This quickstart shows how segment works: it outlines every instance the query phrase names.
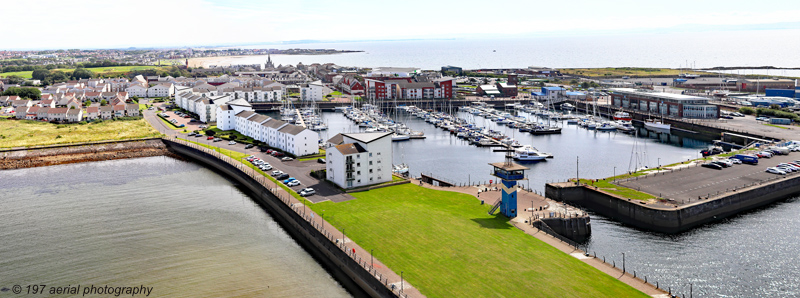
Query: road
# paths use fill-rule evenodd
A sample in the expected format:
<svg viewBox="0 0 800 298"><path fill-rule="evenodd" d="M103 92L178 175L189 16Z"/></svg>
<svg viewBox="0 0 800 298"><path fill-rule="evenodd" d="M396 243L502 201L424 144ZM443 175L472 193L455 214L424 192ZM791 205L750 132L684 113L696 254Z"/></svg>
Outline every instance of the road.
<svg viewBox="0 0 800 298"><path fill-rule="evenodd" d="M776 179L780 175L765 173L766 168L782 163L789 162L800 159L800 153L793 152L788 155L783 155L760 159L758 165L737 164L732 167L719 170L701 167L699 162L694 166L643 178L617 183L620 185L665 198L674 200L678 203L689 203L697 201L699 197L711 197L745 187L745 186ZM787 176L800 175L800 171L788 174Z"/></svg>
<svg viewBox="0 0 800 298"><path fill-rule="evenodd" d="M229 145L227 141L215 142L208 140L205 136L199 137L192 137L188 136L190 129L185 134L182 129L173 129L172 127L160 120L156 114L157 110L145 110L143 113L144 118L155 128L160 132L170 137L176 137L204 144L251 155L258 157L273 166L273 169L267 172L278 170L286 173L300 181L302 185L290 187L297 192L306 187L312 187L317 193L306 198L315 203L325 201L340 202L355 199L330 183L310 176L311 171L324 169L325 165L317 162L317 160L300 161L296 160L284 161L280 159L259 151L257 148L245 149L246 144L238 143L234 145ZM156 107L160 107L164 104L155 104ZM244 159L242 162L247 163Z"/></svg>

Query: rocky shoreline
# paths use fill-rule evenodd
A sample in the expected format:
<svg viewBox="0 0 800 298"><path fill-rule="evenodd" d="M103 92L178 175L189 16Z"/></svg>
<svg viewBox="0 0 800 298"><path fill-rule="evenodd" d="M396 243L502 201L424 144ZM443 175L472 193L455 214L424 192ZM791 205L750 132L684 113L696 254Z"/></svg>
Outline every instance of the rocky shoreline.
<svg viewBox="0 0 800 298"><path fill-rule="evenodd" d="M97 161L166 155L177 157L170 152L161 139L134 140L103 142L74 145L64 145L35 148L0 150L0 170L38 167L65 164Z"/></svg>

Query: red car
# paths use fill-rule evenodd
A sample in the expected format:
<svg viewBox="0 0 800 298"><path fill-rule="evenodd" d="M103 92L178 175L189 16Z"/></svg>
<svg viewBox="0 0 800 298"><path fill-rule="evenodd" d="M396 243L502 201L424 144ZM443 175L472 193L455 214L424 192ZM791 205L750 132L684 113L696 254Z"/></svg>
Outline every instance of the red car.
<svg viewBox="0 0 800 298"><path fill-rule="evenodd" d="M274 151L275 150L269 149L265 152L268 154L272 154Z"/></svg>
<svg viewBox="0 0 800 298"><path fill-rule="evenodd" d="M209 136L208 135L207 140L212 140L215 138L213 136Z"/></svg>

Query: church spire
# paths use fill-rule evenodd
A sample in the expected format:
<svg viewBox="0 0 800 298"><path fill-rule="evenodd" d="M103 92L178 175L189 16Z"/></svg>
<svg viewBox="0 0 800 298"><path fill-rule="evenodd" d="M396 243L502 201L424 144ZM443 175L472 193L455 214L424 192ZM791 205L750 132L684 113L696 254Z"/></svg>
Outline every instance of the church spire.
<svg viewBox="0 0 800 298"><path fill-rule="evenodd" d="M265 65L265 69L273 69L275 68L273 62L272 63L270 54L268 54L268 58Z"/></svg>

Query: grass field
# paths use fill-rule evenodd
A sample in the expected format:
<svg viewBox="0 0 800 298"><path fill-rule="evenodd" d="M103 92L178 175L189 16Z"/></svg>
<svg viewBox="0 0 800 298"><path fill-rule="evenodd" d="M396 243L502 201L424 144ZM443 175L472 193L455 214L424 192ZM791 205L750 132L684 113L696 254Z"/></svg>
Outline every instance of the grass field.
<svg viewBox="0 0 800 298"><path fill-rule="evenodd" d="M97 123L79 124L68 124L58 125L39 121L21 120L12 120L0 119L0 148L75 143L109 140L117 140L161 136L158 132L149 125L144 119L119 121L105 121Z"/></svg>
<svg viewBox="0 0 800 298"><path fill-rule="evenodd" d="M564 74L593 77L603 77L612 76L616 77L627 76L676 76L682 73L705 74L709 74L718 75L716 74L706 72L690 71L666 68L639 68L626 67L622 68L573 68L563 69L560 71Z"/></svg>
<svg viewBox="0 0 800 298"><path fill-rule="evenodd" d="M474 197L464 194L426 189L415 185L406 184L351 194L358 200L336 203L324 202L309 206L339 229L346 229L348 236L366 250L374 249L376 257L396 272L403 271L406 279L428 297L648 297L629 286L511 226L506 217L487 215L490 205L481 205Z"/></svg>
<svg viewBox="0 0 800 298"><path fill-rule="evenodd" d="M107 76L112 75L120 75L132 71L137 70L156 69L160 69L164 67L152 66L117 66L115 67L104 67L86 68L91 71L97 75L103 75ZM32 71L20 71L18 72L12 72L0 73L0 77L4 77L14 75L24 78L32 78ZM75 69L54 69L54 71L59 71L71 73Z"/></svg>

